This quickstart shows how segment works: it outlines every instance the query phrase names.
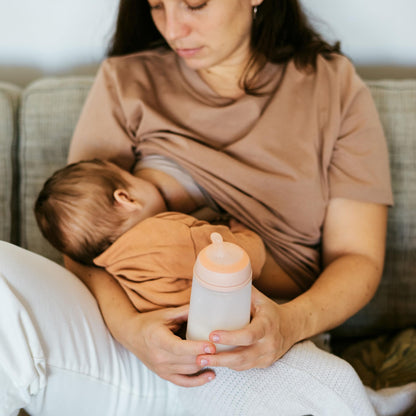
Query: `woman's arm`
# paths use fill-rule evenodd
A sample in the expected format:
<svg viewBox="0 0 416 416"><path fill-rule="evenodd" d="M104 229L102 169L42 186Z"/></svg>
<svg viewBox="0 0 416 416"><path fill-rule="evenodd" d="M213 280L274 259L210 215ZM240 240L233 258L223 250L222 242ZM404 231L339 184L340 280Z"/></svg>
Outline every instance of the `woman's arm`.
<svg viewBox="0 0 416 416"><path fill-rule="evenodd" d="M140 313L135 309L122 288L105 270L81 265L65 257L65 266L80 278L90 290L98 302L101 312L106 324L114 338L134 354L149 368L161 377L176 384L188 387L195 387L206 383L214 378L215 374L211 369L194 375L202 369L197 362L196 358L198 354L215 353L215 346L209 342L189 341L184 341L173 333L181 324L187 320L188 306L160 310L152 312Z"/></svg>
<svg viewBox="0 0 416 416"><path fill-rule="evenodd" d="M307 319L305 323L310 332L305 334L308 337L333 328L341 324L364 307L374 296L381 279L384 262L388 210L387 206L342 199L333 199L329 205L323 231L323 261L324 271L314 285L303 296L301 300L304 305L305 311L310 310L315 313L306 315Z"/></svg>
<svg viewBox="0 0 416 416"><path fill-rule="evenodd" d="M267 367L277 360L297 342L338 326L362 308L373 296L378 286L383 269L387 220L387 210L386 206L343 199L335 199L330 201L323 230L323 272L312 287L307 291L293 300L282 305L278 305L253 288L252 309L253 317L251 323L244 329L237 331L215 331L209 335L213 342L242 346L233 351L220 353L212 356L204 355L198 357L198 361L205 365L229 367L236 370L243 370L255 367Z"/></svg>

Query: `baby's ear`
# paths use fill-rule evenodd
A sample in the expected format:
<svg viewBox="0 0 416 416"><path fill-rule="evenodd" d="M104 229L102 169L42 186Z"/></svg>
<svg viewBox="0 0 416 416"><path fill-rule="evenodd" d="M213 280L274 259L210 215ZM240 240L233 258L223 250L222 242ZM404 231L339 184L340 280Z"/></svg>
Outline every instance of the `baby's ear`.
<svg viewBox="0 0 416 416"><path fill-rule="evenodd" d="M125 209L131 211L144 208L143 207L143 206L138 200L133 198L126 189L117 189L113 192L113 196L117 203Z"/></svg>

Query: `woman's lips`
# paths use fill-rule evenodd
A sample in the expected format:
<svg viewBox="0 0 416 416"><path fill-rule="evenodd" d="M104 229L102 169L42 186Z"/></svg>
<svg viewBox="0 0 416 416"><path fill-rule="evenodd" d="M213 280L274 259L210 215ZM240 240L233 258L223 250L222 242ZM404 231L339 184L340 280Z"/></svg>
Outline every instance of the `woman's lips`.
<svg viewBox="0 0 416 416"><path fill-rule="evenodd" d="M183 58L187 58L195 56L202 48L200 47L196 48L180 48L176 49L176 52L179 56Z"/></svg>

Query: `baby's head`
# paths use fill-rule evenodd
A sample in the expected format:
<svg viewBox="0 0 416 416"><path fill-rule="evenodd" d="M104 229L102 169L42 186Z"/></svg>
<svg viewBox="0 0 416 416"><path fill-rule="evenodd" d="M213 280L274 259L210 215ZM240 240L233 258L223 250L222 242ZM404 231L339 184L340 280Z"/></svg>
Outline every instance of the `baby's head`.
<svg viewBox="0 0 416 416"><path fill-rule="evenodd" d="M55 172L45 183L37 198L34 209L37 222L44 237L56 248L77 262L93 265L93 259L105 250L123 233L140 221L166 209L164 202L158 190L150 183L134 176L110 162L98 160L92 160L71 164Z"/></svg>

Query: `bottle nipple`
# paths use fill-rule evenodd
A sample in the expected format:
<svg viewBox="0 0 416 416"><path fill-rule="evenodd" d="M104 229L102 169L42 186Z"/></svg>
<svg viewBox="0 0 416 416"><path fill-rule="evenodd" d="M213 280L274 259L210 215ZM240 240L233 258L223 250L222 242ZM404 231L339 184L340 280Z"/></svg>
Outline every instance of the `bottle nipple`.
<svg viewBox="0 0 416 416"><path fill-rule="evenodd" d="M224 258L225 256L225 252L222 235L216 232L212 232L210 236L213 246L213 252L212 250L213 257L214 257L219 260Z"/></svg>
<svg viewBox="0 0 416 416"><path fill-rule="evenodd" d="M199 254L194 268L194 272L200 282L207 286L221 290L230 290L239 286L244 285L251 279L251 267L249 258L246 252L239 246L230 242L224 242L221 234L217 232L213 232L210 236L212 244L204 248Z"/></svg>

